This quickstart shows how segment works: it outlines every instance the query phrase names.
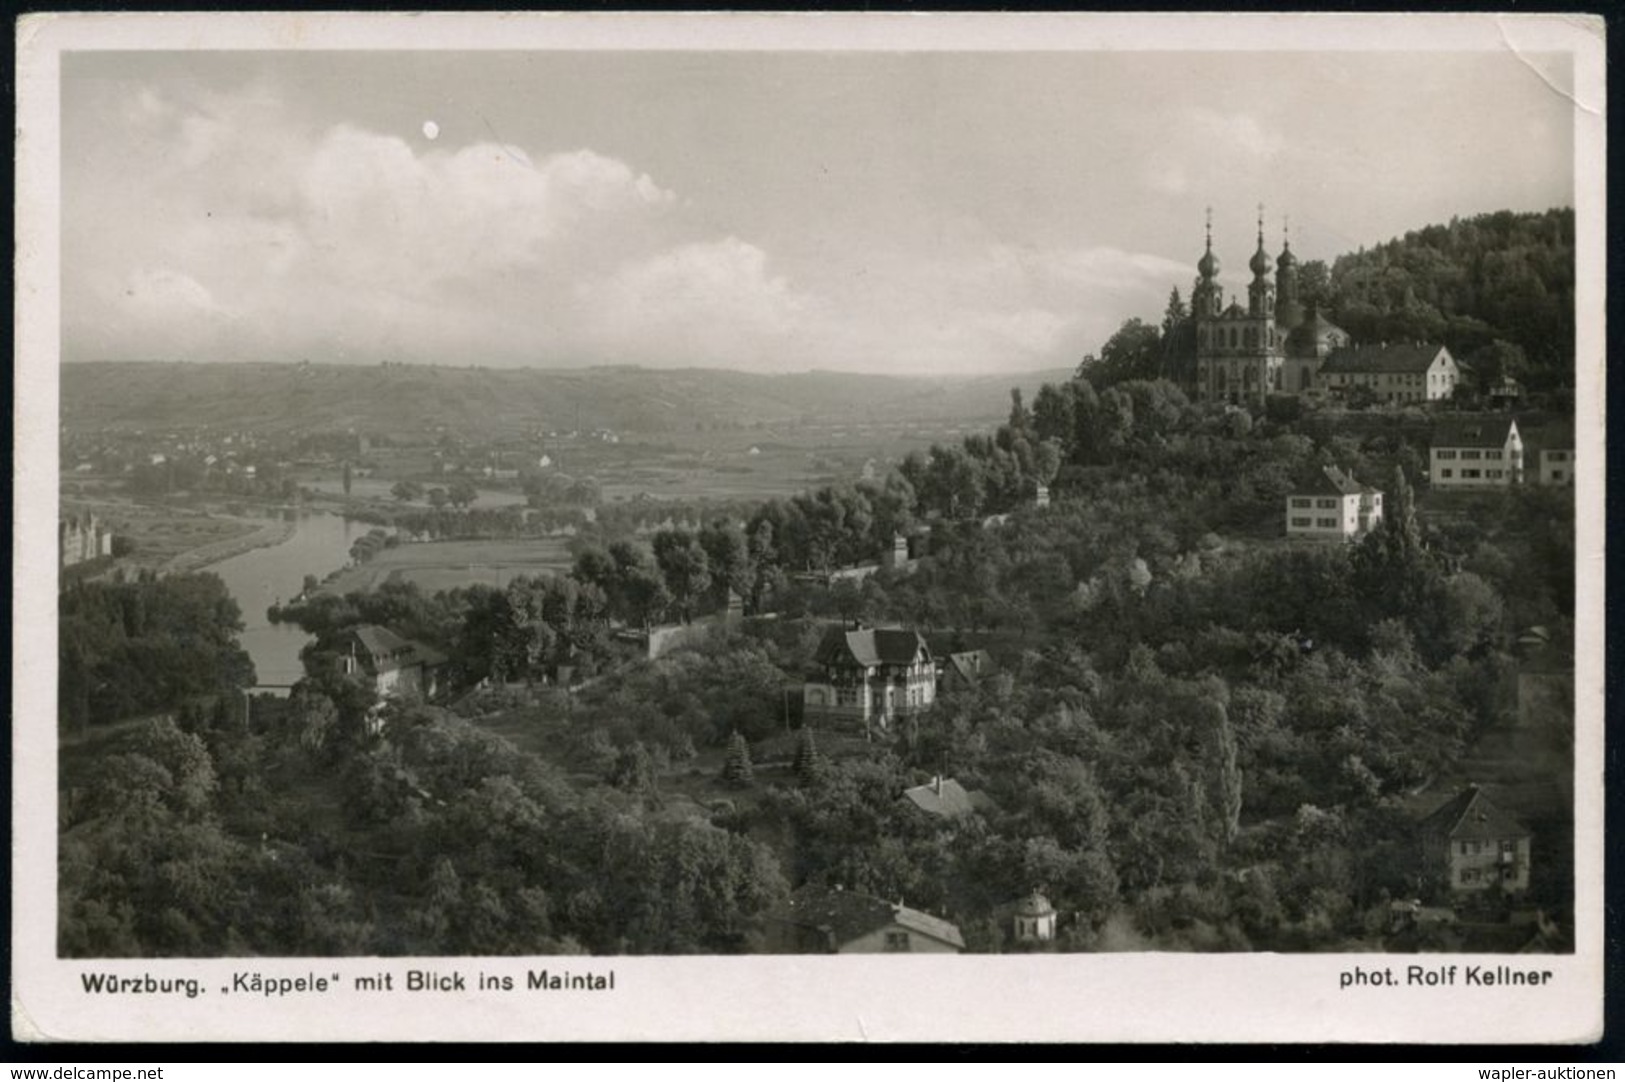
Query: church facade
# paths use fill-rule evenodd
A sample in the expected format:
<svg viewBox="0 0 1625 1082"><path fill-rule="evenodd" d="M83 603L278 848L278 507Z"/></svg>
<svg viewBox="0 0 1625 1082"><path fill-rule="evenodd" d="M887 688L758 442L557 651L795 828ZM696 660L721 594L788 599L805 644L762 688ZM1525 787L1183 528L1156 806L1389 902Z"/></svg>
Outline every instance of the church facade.
<svg viewBox="0 0 1625 1082"><path fill-rule="evenodd" d="M1299 299L1296 258L1285 240L1279 257L1272 258L1266 249L1260 212L1256 249L1247 265L1252 274L1245 305L1233 298L1228 303L1218 280L1220 264L1212 249L1211 218L1208 223L1205 252L1197 264L1198 276L1192 295L1190 329L1183 337L1195 353L1193 380L1195 397L1201 401L1261 405L1269 395L1305 395L1317 392L1320 367L1331 353L1349 344L1349 334L1316 312L1306 311Z"/></svg>

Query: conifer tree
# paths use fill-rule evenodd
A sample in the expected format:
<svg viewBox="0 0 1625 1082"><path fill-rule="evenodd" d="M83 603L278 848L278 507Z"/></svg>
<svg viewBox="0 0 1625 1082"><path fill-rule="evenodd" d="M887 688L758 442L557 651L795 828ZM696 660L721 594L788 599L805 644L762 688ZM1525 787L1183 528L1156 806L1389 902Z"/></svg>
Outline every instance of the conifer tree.
<svg viewBox="0 0 1625 1082"><path fill-rule="evenodd" d="M822 777L827 763L816 746L812 729L805 725L801 730L793 762L793 769L798 782L805 787L815 785Z"/></svg>
<svg viewBox="0 0 1625 1082"><path fill-rule="evenodd" d="M753 784L753 772L748 744L743 735L735 730L730 738L722 774L725 783L735 788L747 788Z"/></svg>

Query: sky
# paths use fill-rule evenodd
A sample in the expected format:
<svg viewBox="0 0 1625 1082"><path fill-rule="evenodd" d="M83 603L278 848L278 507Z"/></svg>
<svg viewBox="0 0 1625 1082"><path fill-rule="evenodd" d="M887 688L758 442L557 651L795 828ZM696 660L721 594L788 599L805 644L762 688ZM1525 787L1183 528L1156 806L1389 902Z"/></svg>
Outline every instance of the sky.
<svg viewBox="0 0 1625 1082"><path fill-rule="evenodd" d="M573 367L596 364L723 367L772 372L814 368L907 374L1016 372L1075 365L1129 317L1159 320L1172 287L1188 295L1209 206L1226 288L1241 293L1263 203L1267 246L1276 253L1286 226L1299 259L1331 258L1458 215L1573 205L1572 115L1562 58L1491 52L286 52L70 52L62 65L62 358Z"/></svg>

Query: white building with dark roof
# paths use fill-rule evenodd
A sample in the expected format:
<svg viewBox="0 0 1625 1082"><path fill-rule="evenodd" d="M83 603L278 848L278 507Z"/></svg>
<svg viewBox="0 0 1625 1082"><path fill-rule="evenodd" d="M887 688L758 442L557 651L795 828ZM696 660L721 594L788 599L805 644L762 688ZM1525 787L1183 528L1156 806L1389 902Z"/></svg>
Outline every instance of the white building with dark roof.
<svg viewBox="0 0 1625 1082"><path fill-rule="evenodd" d="M833 626L827 629L813 658L814 671L808 676L803 689L804 716L811 721L820 721L869 733L872 727L888 730L893 719L927 710L934 703L936 687L935 663L923 637L911 629Z"/></svg>
<svg viewBox="0 0 1625 1082"><path fill-rule="evenodd" d="M1435 428L1430 449L1430 483L1435 488L1501 487L1521 484L1524 478L1524 442L1514 418L1502 417L1489 419L1458 420L1442 423Z"/></svg>
<svg viewBox="0 0 1625 1082"><path fill-rule="evenodd" d="M1321 365L1317 379L1320 389L1331 398L1347 398L1362 388L1369 391L1380 403L1391 405L1422 404L1451 398L1461 377L1460 369L1446 348L1438 343L1401 343L1342 347L1333 351Z"/></svg>
<svg viewBox="0 0 1625 1082"><path fill-rule="evenodd" d="M1359 482L1336 466L1327 466L1310 474L1286 499L1286 535L1291 538L1343 541L1352 541L1364 536L1381 522L1383 515L1382 492Z"/></svg>

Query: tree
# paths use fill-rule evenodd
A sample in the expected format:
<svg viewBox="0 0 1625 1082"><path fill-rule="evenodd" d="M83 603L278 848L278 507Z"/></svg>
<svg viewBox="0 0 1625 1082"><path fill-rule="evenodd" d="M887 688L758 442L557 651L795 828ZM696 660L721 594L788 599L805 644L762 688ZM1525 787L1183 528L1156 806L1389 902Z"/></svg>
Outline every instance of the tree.
<svg viewBox="0 0 1625 1082"><path fill-rule="evenodd" d="M408 502L419 500L424 496L422 484L409 480L400 480L392 488L392 494L397 501Z"/></svg>
<svg viewBox="0 0 1625 1082"><path fill-rule="evenodd" d="M627 570L621 578L619 593L623 601L624 610L629 621L647 628L672 605L672 596L663 578L655 569L644 566L638 566Z"/></svg>
<svg viewBox="0 0 1625 1082"><path fill-rule="evenodd" d="M429 504L437 511L443 509L450 501L449 493L445 487L435 486L428 489L426 494Z"/></svg>
<svg viewBox="0 0 1625 1082"><path fill-rule="evenodd" d="M1473 385L1480 394L1486 394L1496 389L1504 379L1521 379L1527 375L1528 361L1524 348L1498 338L1469 354L1465 359L1472 373Z"/></svg>
<svg viewBox="0 0 1625 1082"><path fill-rule="evenodd" d="M1316 311L1324 313L1334 305L1330 281L1330 273L1326 263L1320 260L1308 260L1298 265L1297 274L1298 300L1305 312Z"/></svg>
<svg viewBox="0 0 1625 1082"><path fill-rule="evenodd" d="M685 530L663 530L654 535L653 546L656 564L684 622L690 621L695 602L710 589L712 580L706 551L697 540Z"/></svg>
<svg viewBox="0 0 1625 1082"><path fill-rule="evenodd" d="M447 495L451 503L457 507L464 508L470 507L478 498L478 493L473 484L465 479L459 479L451 484L448 490Z"/></svg>
<svg viewBox="0 0 1625 1082"><path fill-rule="evenodd" d="M741 598L750 598L756 578L756 568L750 545L742 528L734 520L722 519L713 522L700 531L698 541L705 554L713 586L721 595L730 589Z"/></svg>
<svg viewBox="0 0 1625 1082"><path fill-rule="evenodd" d="M635 741L620 751L612 768L611 782L618 788L643 795L652 795L656 792L657 779L656 764L648 749L642 741Z"/></svg>
<svg viewBox="0 0 1625 1082"><path fill-rule="evenodd" d="M1078 375L1094 384L1097 390L1125 381L1137 379L1151 380L1159 377L1162 353L1159 329L1133 317L1124 323L1103 345L1098 360L1081 366Z"/></svg>
<svg viewBox="0 0 1625 1082"><path fill-rule="evenodd" d="M1033 475L1038 484L1047 486L1052 482L1059 470L1062 460L1062 452L1060 442L1054 439L1046 439L1037 445L1034 452Z"/></svg>
<svg viewBox="0 0 1625 1082"><path fill-rule="evenodd" d="M1243 778L1238 763L1238 747L1224 699L1228 694L1220 683L1218 693L1205 699L1201 708L1206 715L1205 738L1210 763L1212 792L1217 820L1221 830L1221 840L1227 843L1233 841L1239 828L1243 799Z"/></svg>
<svg viewBox="0 0 1625 1082"><path fill-rule="evenodd" d="M1074 394L1069 384L1060 387L1046 383L1039 390L1034 400L1033 415L1034 430L1039 440L1058 440L1064 446L1074 438Z"/></svg>
<svg viewBox="0 0 1625 1082"><path fill-rule="evenodd" d="M804 725L800 731L793 762L793 771L799 784L805 787L810 787L817 784L823 779L827 764L822 754L817 748L812 727Z"/></svg>
<svg viewBox="0 0 1625 1082"><path fill-rule="evenodd" d="M1160 328L1162 337L1166 339L1172 336L1177 329L1189 316L1189 311L1176 286L1171 291Z"/></svg>
<svg viewBox="0 0 1625 1082"><path fill-rule="evenodd" d="M313 756L321 754L328 746L338 728L338 712L332 700L306 681L301 681L290 695L283 716L284 731L293 742Z"/></svg>
<svg viewBox="0 0 1625 1082"><path fill-rule="evenodd" d="M749 788L753 783L753 771L748 743L742 733L735 731L730 738L726 753L722 776L725 783L734 788Z"/></svg>
<svg viewBox="0 0 1625 1082"><path fill-rule="evenodd" d="M1024 404L1021 389L1017 387L1011 389L1010 394L1012 403L1007 423L1009 429L1016 433L1024 434L1029 432L1033 426L1033 415Z"/></svg>

